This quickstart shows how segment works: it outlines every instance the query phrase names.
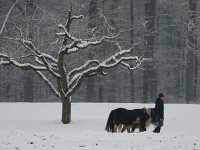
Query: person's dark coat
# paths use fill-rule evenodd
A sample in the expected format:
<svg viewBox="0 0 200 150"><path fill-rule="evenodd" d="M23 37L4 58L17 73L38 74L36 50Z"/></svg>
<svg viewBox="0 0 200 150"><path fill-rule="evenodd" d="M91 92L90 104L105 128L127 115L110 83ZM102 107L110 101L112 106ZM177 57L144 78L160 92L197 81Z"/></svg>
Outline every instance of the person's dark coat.
<svg viewBox="0 0 200 150"><path fill-rule="evenodd" d="M155 107L156 117L157 119L155 120L159 120L158 121L162 119L163 121L164 117L164 104L163 100L162 100L159 98L158 97L155 103Z"/></svg>

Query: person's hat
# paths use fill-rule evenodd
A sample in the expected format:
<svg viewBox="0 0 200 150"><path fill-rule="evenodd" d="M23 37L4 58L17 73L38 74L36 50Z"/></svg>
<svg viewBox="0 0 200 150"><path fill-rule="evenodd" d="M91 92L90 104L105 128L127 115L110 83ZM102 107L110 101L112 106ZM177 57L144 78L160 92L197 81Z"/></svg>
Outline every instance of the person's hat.
<svg viewBox="0 0 200 150"><path fill-rule="evenodd" d="M159 93L159 98L162 97L164 97L164 94L163 93Z"/></svg>

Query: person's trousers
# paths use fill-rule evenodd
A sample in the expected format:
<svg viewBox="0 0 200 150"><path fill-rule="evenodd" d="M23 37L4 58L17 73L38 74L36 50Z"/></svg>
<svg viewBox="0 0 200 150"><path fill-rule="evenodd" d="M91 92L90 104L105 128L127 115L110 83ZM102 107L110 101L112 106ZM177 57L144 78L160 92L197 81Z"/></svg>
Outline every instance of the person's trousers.
<svg viewBox="0 0 200 150"><path fill-rule="evenodd" d="M156 133L160 133L161 128L163 125L163 119L161 119L157 122L156 127L153 132Z"/></svg>

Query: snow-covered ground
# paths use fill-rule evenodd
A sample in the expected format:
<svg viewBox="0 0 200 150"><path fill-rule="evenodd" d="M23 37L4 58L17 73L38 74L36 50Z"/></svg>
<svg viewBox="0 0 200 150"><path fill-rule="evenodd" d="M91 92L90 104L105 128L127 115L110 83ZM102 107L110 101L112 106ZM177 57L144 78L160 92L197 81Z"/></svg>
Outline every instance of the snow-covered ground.
<svg viewBox="0 0 200 150"><path fill-rule="evenodd" d="M165 104L165 122L160 134L156 134L152 133L153 127L148 128L148 132L138 133L137 129L135 133L108 133L104 130L107 118L111 109L119 107L124 107L129 109L147 107L152 107L152 104L118 104L106 103L102 104L96 103L72 103L72 124L64 125L60 123L61 111L61 103L36 103L32 104L28 103L0 103L0 150L200 150L200 105L170 104Z"/></svg>

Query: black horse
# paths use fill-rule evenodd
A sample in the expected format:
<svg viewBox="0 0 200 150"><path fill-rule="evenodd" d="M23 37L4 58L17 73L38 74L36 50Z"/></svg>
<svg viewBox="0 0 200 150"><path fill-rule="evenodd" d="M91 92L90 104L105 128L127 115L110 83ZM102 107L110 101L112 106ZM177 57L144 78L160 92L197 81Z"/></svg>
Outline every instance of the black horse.
<svg viewBox="0 0 200 150"><path fill-rule="evenodd" d="M146 131L146 121L150 119L150 115L149 111L145 108L141 109L136 109L130 110L123 108L119 108L112 110L109 115L106 126L106 131L111 132L124 132L126 129L128 132L132 132L136 129L134 128L139 128L140 132Z"/></svg>
<svg viewBox="0 0 200 150"><path fill-rule="evenodd" d="M152 124L153 126L154 124L155 128L154 130L156 130L156 129L161 127L163 125L159 120L157 115L156 112L155 108L147 108L146 111L146 113L150 116L145 118L147 119L144 120L145 123L142 122L142 124L141 123L139 124L134 124L131 126L127 127L128 130L129 128L129 132L134 132L135 128L140 128L141 126L141 125L145 125L145 128Z"/></svg>

